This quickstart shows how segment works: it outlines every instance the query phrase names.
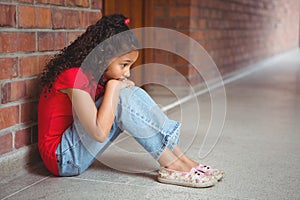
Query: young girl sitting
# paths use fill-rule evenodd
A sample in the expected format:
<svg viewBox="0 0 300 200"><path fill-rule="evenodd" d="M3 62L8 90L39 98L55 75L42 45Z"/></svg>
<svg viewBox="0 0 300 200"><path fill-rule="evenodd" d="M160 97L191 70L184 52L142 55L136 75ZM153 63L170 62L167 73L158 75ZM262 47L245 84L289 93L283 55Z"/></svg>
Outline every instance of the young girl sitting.
<svg viewBox="0 0 300 200"><path fill-rule="evenodd" d="M180 123L169 119L159 108L145 91L135 86L129 78L131 65L138 59L138 44L137 39L127 25L130 20L121 15L116 15L104 16L95 24L88 27L85 33L80 36L70 45L65 48L49 62L41 76L41 84L43 88L39 101L38 112L38 145L41 156L45 165L50 172L57 176L73 176L78 175L85 171L102 152L125 130L130 134L157 160L161 167L158 173L158 181L165 183L194 187L207 187L215 185L218 180L222 179L223 175L222 171L198 163L188 158L177 145L180 132ZM92 146L92 151L81 138L89 138L89 146Z"/></svg>

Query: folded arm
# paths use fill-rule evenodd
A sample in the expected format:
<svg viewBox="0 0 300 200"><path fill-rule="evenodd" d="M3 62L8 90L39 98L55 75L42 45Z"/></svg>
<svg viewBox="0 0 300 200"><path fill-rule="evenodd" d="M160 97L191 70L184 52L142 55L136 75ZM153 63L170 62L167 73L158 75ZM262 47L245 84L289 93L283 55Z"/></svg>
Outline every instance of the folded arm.
<svg viewBox="0 0 300 200"><path fill-rule="evenodd" d="M127 80L120 81L118 80L110 80L106 85L105 91L102 102L98 110L96 107L95 103L89 94L83 90L70 88L59 90L68 95L72 103L73 108L77 116L83 127L90 136L95 140L99 142L104 142L109 134L113 123L115 118L115 115L118 103L119 95L121 88L128 87L134 85L133 81Z"/></svg>

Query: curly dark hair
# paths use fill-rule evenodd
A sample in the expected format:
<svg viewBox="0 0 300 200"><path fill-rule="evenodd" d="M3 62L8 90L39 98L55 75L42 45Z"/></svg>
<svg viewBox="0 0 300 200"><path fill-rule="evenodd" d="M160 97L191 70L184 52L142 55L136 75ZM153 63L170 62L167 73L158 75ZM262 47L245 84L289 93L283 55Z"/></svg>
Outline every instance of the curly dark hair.
<svg viewBox="0 0 300 200"><path fill-rule="evenodd" d="M48 92L52 87L53 83L60 73L67 69L81 67L83 71L89 71L94 77L98 81L106 69L109 61L113 58L134 50L137 50L138 46L138 42L136 37L132 31L130 31L128 26L124 23L127 18L120 14L112 14L114 15L104 16L93 25L90 25L85 32L72 43L57 54L47 63L43 72L40 77L41 86L43 87L47 86Z"/></svg>

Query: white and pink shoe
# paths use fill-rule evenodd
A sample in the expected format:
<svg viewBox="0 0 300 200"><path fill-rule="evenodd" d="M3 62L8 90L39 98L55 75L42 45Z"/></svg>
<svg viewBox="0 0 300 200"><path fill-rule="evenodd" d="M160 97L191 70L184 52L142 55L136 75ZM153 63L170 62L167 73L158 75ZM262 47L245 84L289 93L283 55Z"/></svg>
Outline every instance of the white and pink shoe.
<svg viewBox="0 0 300 200"><path fill-rule="evenodd" d="M224 171L212 168L213 167L206 165L200 164L195 168L198 170L203 172L208 175L212 176L218 181L222 180L222 178L223 178L225 174Z"/></svg>
<svg viewBox="0 0 300 200"><path fill-rule="evenodd" d="M217 182L217 180L212 176L207 173L205 173L196 169L197 168L192 168L189 172L185 172L177 171L171 169L165 168L161 168L158 172L158 181L162 183L177 185L189 187L202 188L214 186Z"/></svg>

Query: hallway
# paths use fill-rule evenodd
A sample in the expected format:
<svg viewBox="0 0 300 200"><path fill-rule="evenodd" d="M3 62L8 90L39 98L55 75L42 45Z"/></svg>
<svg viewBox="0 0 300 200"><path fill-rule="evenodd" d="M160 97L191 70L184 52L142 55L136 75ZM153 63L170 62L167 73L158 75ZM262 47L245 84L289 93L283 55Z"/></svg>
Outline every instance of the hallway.
<svg viewBox="0 0 300 200"><path fill-rule="evenodd" d="M300 158L299 154L300 149L300 51L286 54L262 69L256 71L248 76L225 85L227 100L227 111L225 125L221 136L217 144L211 153L200 161L225 170L225 178L214 187L205 189L197 189L161 184L156 181L155 172L141 174L127 173L120 172L107 167L99 162L95 163L88 171L77 177L63 178L53 177L41 166L26 172L21 172L17 175L0 180L0 199L142 199L180 199L300 199ZM209 94L198 96L201 109L201 124L207 124L209 120ZM200 127L199 134L188 149L187 154L194 159L199 160L199 145L204 137L200 136L206 127ZM184 125L182 131L182 140L190 138L189 131L189 125ZM181 110L175 109L167 113L172 118L178 118ZM187 102L182 108L188 110L192 113L195 108L193 104ZM153 165L142 161L134 161L142 165ZM193 124L193 114L188 121Z"/></svg>

